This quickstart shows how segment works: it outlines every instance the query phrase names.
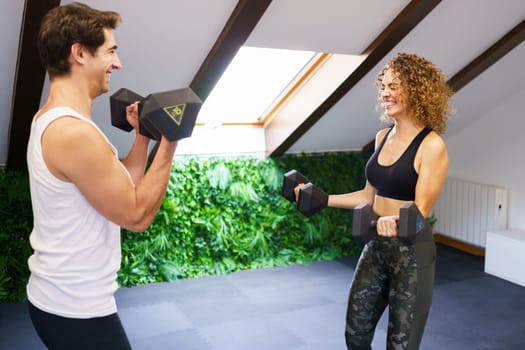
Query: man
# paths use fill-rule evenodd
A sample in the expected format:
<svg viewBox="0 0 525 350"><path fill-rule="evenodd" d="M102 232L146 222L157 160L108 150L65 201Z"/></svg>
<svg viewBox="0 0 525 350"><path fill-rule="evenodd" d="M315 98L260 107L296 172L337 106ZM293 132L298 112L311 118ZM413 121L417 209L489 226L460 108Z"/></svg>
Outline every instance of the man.
<svg viewBox="0 0 525 350"><path fill-rule="evenodd" d="M35 329L46 346L51 349L131 349L117 313L114 293L118 287L116 279L121 260L120 241L120 227L135 231L144 231L151 223L162 202L169 179L172 161L177 143L162 138L154 159L145 174L149 139L136 132L134 142L127 157L120 162L116 150L91 119L91 107L94 99L109 90L110 75L121 67L113 31L121 21L120 15L111 11L99 11L78 2L54 8L43 18L38 39L39 54L50 76L49 97L33 119L27 153L34 222L34 227L29 240L35 252L28 261L31 274L27 288L30 313ZM138 132L138 109L136 103L127 107L127 120Z"/></svg>

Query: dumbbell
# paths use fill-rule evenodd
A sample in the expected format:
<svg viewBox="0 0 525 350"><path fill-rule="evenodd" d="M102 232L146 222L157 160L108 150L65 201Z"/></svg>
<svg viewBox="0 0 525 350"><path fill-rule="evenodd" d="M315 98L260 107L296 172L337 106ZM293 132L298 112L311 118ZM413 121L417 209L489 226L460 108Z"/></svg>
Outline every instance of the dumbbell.
<svg viewBox="0 0 525 350"><path fill-rule="evenodd" d="M295 187L301 183L305 184L310 182L306 177L299 172L295 170L291 170L284 174L283 179L283 183L281 191L282 195L291 202L296 202L296 196L294 191Z"/></svg>
<svg viewBox="0 0 525 350"><path fill-rule="evenodd" d="M398 237L403 240L411 244L414 242L417 236L426 226L426 220L413 202L406 203L400 208L398 226ZM361 244L365 244L377 235L376 228L378 217L373 211L369 204L363 204L354 208L352 235L354 239Z"/></svg>
<svg viewBox="0 0 525 350"><path fill-rule="evenodd" d="M180 140L180 139L191 136L199 110L202 104L200 98L189 88L178 89L150 94L145 98L134 92L128 89L122 88L110 96L110 105L112 125L124 131L131 131L132 129L126 118L126 106L136 101L139 101L139 132L143 135L155 140L160 140L162 134L170 141Z"/></svg>
<svg viewBox="0 0 525 350"><path fill-rule="evenodd" d="M323 191L314 185L302 174L295 170L291 170L283 175L282 195L291 202L295 202L296 198L294 188L301 183L306 184L300 188L297 203L297 209L304 215L308 217L318 212L327 206L328 199L328 195Z"/></svg>

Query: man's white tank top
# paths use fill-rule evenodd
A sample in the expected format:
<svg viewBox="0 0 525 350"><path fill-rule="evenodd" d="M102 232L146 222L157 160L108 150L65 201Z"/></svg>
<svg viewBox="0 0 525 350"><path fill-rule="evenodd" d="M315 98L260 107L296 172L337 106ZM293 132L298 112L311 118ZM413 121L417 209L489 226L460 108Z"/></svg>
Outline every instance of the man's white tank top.
<svg viewBox="0 0 525 350"><path fill-rule="evenodd" d="M64 116L72 116L91 124L102 134L118 159L117 151L94 122L68 107L58 107L48 111L32 122L27 155L34 224L30 237L30 242L34 252L27 261L31 272L27 288L27 297L32 304L44 311L64 317L77 318L87 318L104 316L117 312L114 294L118 287L116 280L121 260L120 227L107 219L95 210L73 183L62 181L50 173L43 158L41 143L42 134L51 122Z"/></svg>

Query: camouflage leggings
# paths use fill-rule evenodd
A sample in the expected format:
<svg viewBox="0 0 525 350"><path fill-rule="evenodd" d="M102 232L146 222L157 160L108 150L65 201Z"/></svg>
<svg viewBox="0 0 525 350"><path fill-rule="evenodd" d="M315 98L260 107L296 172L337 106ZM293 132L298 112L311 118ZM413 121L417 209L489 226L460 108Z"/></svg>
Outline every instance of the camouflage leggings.
<svg viewBox="0 0 525 350"><path fill-rule="evenodd" d="M435 246L429 230L424 235L428 238L411 245L406 245L397 238L378 237L368 243L364 248L357 265L350 291L347 310L345 336L348 349L370 349L376 325L387 305L389 305L389 314L387 344L387 349L418 349L432 301L432 291L434 283L435 261Z"/></svg>

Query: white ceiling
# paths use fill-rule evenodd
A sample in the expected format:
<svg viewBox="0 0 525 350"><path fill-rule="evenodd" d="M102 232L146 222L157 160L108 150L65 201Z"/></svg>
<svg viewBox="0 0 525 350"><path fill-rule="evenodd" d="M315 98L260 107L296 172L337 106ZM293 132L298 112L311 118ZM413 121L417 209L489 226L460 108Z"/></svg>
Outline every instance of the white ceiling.
<svg viewBox="0 0 525 350"><path fill-rule="evenodd" d="M99 98L93 104L93 118L122 153L126 151L131 141L131 135L111 127L109 119L109 95L121 87L127 87L141 94L172 89L189 85L209 53L237 4L237 0L158 0L146 2L135 0L84 0L86 4L101 9L116 10L123 18L123 23L117 28L116 38L123 69L113 74L110 93ZM450 77L458 72L518 24L525 19L525 0L443 0L431 13L312 127L289 148L287 152L359 149L371 141L380 125L375 107L374 75L390 56L399 51L418 53L432 60ZM396 0L273 0L245 44L251 46L298 49L347 54L361 54L410 1ZM501 102L513 91L522 88L525 47L521 44L457 93L454 99L457 114L449 126L446 137L466 127L484 110ZM3 29L0 34L3 53L0 57L0 165L6 163L14 78L24 1L6 1L0 14ZM72 2L63 0L62 4Z"/></svg>
<svg viewBox="0 0 525 350"><path fill-rule="evenodd" d="M389 56L382 60L318 122L289 149L290 152L296 152L320 150L359 149L372 140L380 124L378 120L378 114L375 109L376 93L374 82L377 73L391 55L397 52L410 52L417 53L429 59L439 66L449 77L453 76L525 18L525 1L515 0L492 1L488 0L446 0L441 3L411 32L394 48ZM483 100L484 105L496 104L507 93L517 86L518 79L512 79L515 81L498 85L499 92L480 95L474 80L458 92L464 99L453 99L457 113L447 129L446 137L450 136L469 124L477 114L472 112L474 104L458 104L464 100ZM495 77L512 75L519 76L519 63L514 66L495 65L475 80L480 80L487 73ZM521 56L521 62L525 62L525 53L521 50ZM488 91L495 90L489 87Z"/></svg>
<svg viewBox="0 0 525 350"><path fill-rule="evenodd" d="M410 1L406 0L370 0L366 1L352 0L278 0L273 1L247 40L245 45L287 49L304 50L340 54L361 54L370 44Z"/></svg>

